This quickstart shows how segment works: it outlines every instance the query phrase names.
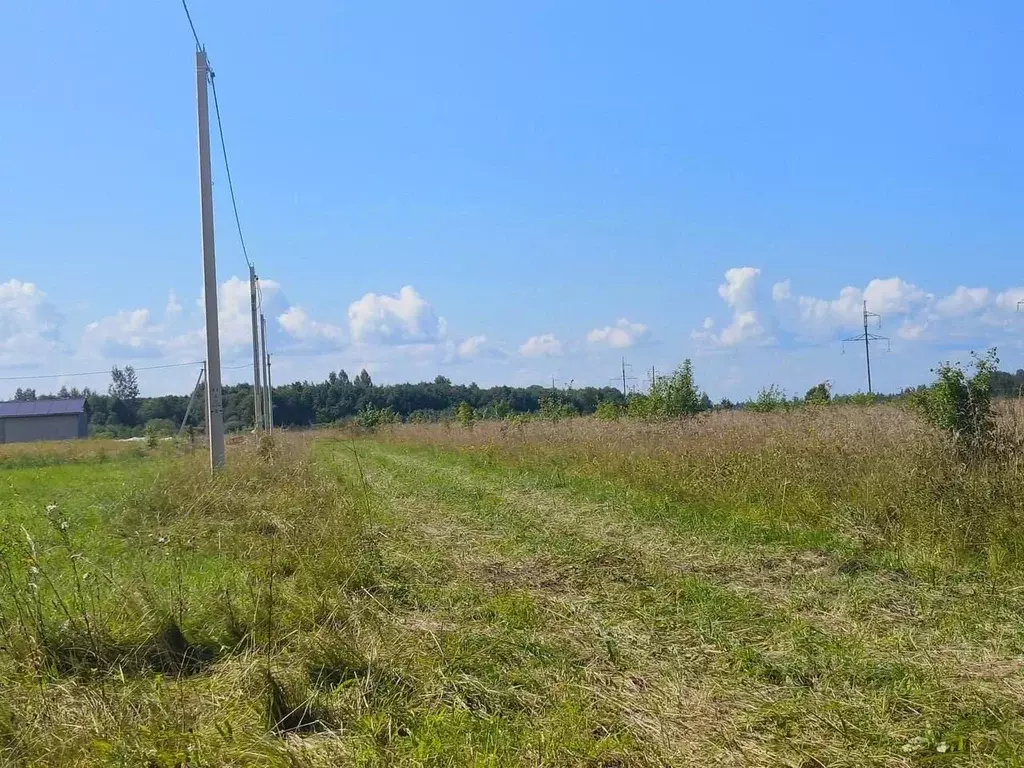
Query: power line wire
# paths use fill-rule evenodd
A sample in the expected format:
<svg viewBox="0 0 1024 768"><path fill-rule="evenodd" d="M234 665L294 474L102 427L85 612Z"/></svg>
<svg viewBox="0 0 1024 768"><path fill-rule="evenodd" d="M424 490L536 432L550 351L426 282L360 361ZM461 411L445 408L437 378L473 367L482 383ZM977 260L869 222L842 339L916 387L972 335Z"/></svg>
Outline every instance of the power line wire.
<svg viewBox="0 0 1024 768"><path fill-rule="evenodd" d="M207 58L207 65L214 104L219 137L232 206L241 248L247 265L251 267L252 263L248 255L240 221L227 152L218 97L214 71ZM182 4L197 46L197 50L204 50L189 11L186 0L182 0Z"/></svg>
<svg viewBox="0 0 1024 768"><path fill-rule="evenodd" d="M13 376L0 377L0 381L8 381L80 377L110 374L110 369L99 371L66 373ZM200 365L205 365L204 361L190 361L190 362L140 367L134 367L134 371L148 371ZM248 364L223 367L223 370L234 370L249 367L249 363Z"/></svg>
<svg viewBox="0 0 1024 768"><path fill-rule="evenodd" d="M214 73L211 68L210 73L210 80L215 109L219 137L233 211L241 247L247 266L252 266L247 251L242 231L228 158L225 141Z"/></svg>
<svg viewBox="0 0 1024 768"><path fill-rule="evenodd" d="M186 0L182 0L182 4L190 27L196 43L197 50L201 50L202 46L188 8Z"/></svg>

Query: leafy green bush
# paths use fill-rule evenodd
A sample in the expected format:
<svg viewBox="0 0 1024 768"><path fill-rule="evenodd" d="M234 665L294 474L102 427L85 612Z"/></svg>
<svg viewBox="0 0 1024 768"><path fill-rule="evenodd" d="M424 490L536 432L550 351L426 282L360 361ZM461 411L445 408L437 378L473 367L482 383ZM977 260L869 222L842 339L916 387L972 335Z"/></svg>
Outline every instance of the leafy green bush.
<svg viewBox="0 0 1024 768"><path fill-rule="evenodd" d="M357 414L356 421L361 427L371 430L383 425L392 424L398 422L399 418L390 406L383 408L377 408L371 404L366 406Z"/></svg>
<svg viewBox="0 0 1024 768"><path fill-rule="evenodd" d="M476 415L474 409L466 401L460 402L455 412L455 419L462 427L471 427L476 419Z"/></svg>
<svg viewBox="0 0 1024 768"><path fill-rule="evenodd" d="M648 394L636 393L630 396L627 402L626 411L631 418L650 420L676 418L694 415L712 407L709 398L695 385L692 362L688 359L683 361L671 375L659 378L652 383L651 390Z"/></svg>
<svg viewBox="0 0 1024 768"><path fill-rule="evenodd" d="M756 399L746 404L745 409L760 413L766 413L783 410L786 410L788 406L785 391L773 383L767 387L761 389L758 394Z"/></svg>
<svg viewBox="0 0 1024 768"><path fill-rule="evenodd" d="M571 418L579 415L577 408L570 402L564 398L557 391L550 396L545 396L540 398L540 416L545 419L553 421L557 421L561 419Z"/></svg>
<svg viewBox="0 0 1024 768"><path fill-rule="evenodd" d="M969 375L959 363L944 362L933 370L938 380L926 389L916 391L910 395L910 401L923 415L929 423L946 433L958 453L965 459L976 459L988 454L995 446L996 428L991 395L991 380L999 362L995 347L982 356L971 352L973 375Z"/></svg>
<svg viewBox="0 0 1024 768"><path fill-rule="evenodd" d="M828 381L823 381L809 389L805 395L804 400L806 404L815 404L819 405L829 403L831 399L831 392L832 384Z"/></svg>
<svg viewBox="0 0 1024 768"><path fill-rule="evenodd" d="M607 420L618 420L623 414L623 409L621 405L611 400L602 400L597 405L595 412L595 416L600 419Z"/></svg>

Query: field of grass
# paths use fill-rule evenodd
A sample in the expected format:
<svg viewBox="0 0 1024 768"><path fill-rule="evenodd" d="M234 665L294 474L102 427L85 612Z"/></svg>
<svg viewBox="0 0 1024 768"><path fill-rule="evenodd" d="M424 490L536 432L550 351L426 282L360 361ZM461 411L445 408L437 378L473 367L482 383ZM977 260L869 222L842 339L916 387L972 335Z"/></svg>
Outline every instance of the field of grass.
<svg viewBox="0 0 1024 768"><path fill-rule="evenodd" d="M505 766L887 766L1024 764L1024 543L1020 470L1013 455L975 467L958 464L929 430L898 409L850 407L777 414L722 413L695 422L651 425L597 421L400 425L375 435L276 436L276 443L231 446L228 470L211 480L200 455L93 443L0 452L0 765L303 766L356 765Z"/></svg>

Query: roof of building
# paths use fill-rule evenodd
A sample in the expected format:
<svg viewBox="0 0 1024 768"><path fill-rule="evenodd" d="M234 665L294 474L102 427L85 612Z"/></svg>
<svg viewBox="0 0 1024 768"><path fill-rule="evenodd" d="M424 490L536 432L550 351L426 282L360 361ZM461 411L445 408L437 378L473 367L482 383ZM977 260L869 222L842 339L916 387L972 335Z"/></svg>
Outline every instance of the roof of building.
<svg viewBox="0 0 1024 768"><path fill-rule="evenodd" d="M59 415L76 414L84 412L85 406L85 398L69 398L67 399L50 399L31 401L18 401L0 402L0 418Z"/></svg>

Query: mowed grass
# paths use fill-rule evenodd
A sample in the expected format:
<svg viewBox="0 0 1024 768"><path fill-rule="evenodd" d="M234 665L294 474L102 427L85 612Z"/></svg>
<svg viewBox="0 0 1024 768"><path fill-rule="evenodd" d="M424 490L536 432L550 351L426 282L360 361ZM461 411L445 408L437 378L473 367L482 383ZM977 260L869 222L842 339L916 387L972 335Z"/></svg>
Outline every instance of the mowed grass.
<svg viewBox="0 0 1024 768"><path fill-rule="evenodd" d="M1014 765L1024 762L1023 581L1017 556L1015 464L964 469L945 459L936 437L898 411L843 409L789 415L733 415L678 425L602 424L584 419L555 423L404 426L377 436L279 437L276 443L232 446L227 472L211 480L201 457L141 449L99 460L27 461L0 471L0 547L0 763L19 765L328 765L555 766L768 765L815 766Z"/></svg>

